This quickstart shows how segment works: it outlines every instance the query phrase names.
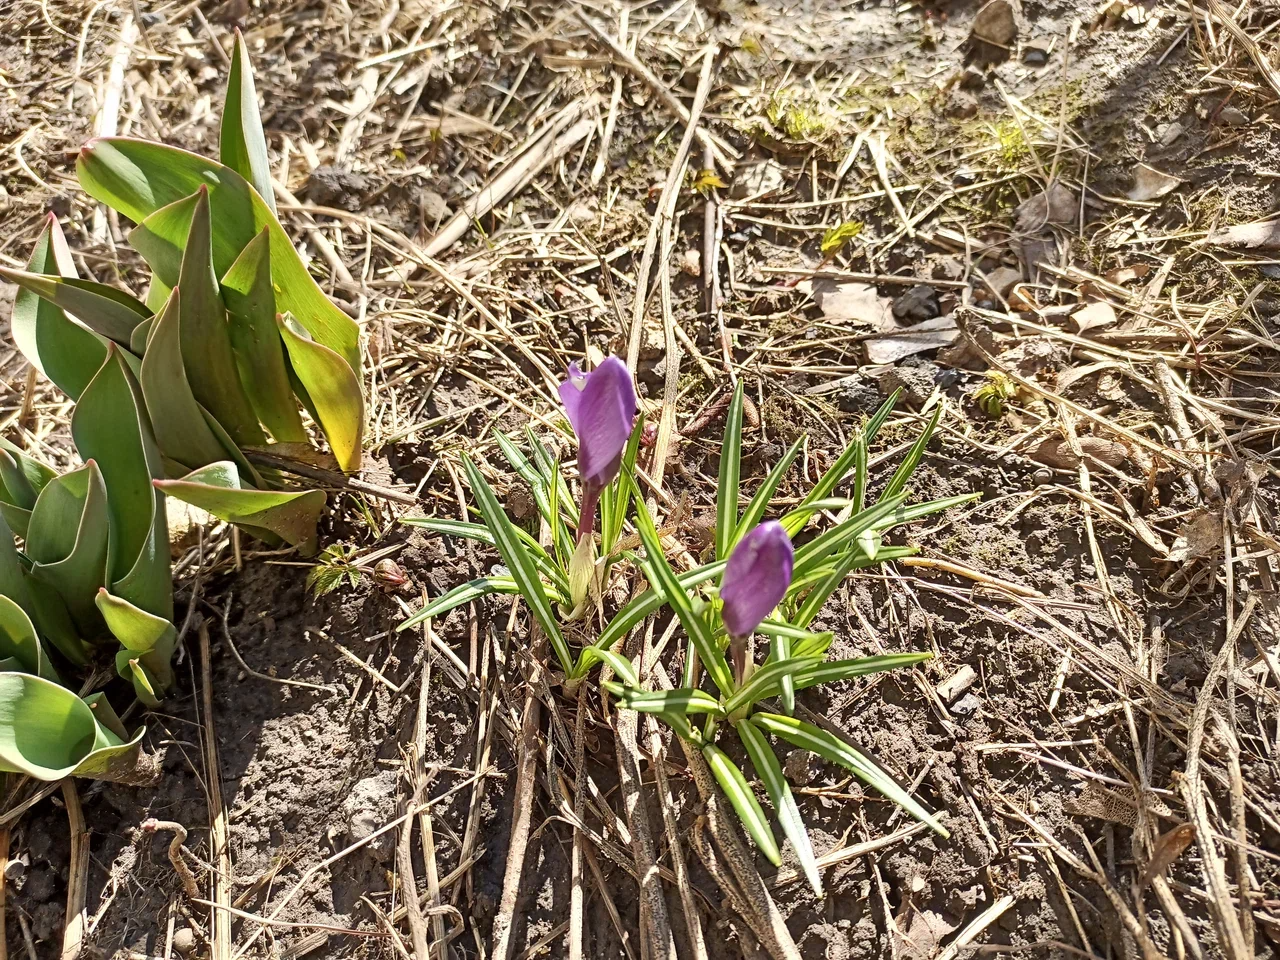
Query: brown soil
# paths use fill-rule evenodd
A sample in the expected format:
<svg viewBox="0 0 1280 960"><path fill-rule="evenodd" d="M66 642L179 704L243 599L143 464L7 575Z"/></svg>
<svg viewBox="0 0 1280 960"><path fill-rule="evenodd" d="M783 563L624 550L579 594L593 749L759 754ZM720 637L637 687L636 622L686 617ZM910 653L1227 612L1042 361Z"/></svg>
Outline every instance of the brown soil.
<svg viewBox="0 0 1280 960"><path fill-rule="evenodd" d="M720 269L735 362L762 414L745 443L743 487L751 491L793 437L808 431L810 450L779 493L793 498L895 384L909 397L872 450L879 486L930 409L944 405L942 425L911 488L918 499L981 491L983 500L897 534L946 566L894 565L852 577L821 615L839 656L932 649L924 667L806 692L800 703L865 748L946 820L950 840L919 832L825 870L825 899L794 882L773 891L805 960L949 960L970 948L1029 956L1142 956L1103 885L1140 919L1158 955L1195 957L1151 888L1137 889L1154 838L1182 822L1188 719L1240 602L1228 608L1220 553L1176 562L1161 553L1203 501L1191 472L1128 444L1117 462L1045 463L1041 441L1059 439L1066 420L1085 443L1129 430L1168 445L1170 417L1150 379L1153 349L1191 377L1190 392L1233 407L1190 407L1198 442L1231 435L1240 458L1267 458L1274 430L1276 305L1270 264L1191 246L1206 229L1271 213L1280 152L1272 92L1238 46L1213 46L1183 5L1117 5L1114 23L1080 0L1027 1L1019 13L1018 55L964 77L965 40L978 8L960 0L935 7L770 2L656 5L631 12L641 58L688 102L707 39L726 48L707 114L712 128L751 158L779 163L778 194L726 212ZM209 42L239 24L249 35L274 156L290 143L289 189L312 205L355 212L354 220L316 213L357 282L326 285L365 324L371 368L372 480L418 492L424 514L459 517L458 451L477 452L519 512L520 490L485 437L555 413L532 355L551 370L591 348L624 353L640 249L683 127L629 74L603 180L589 184L599 139L546 171L441 257L504 331L359 218L419 240L474 192L552 110L597 92L603 117L614 82L597 43L557 5L263 3L13 3L0 13L1 260L20 263L46 209L62 216L87 274L128 283L139 278L119 223L95 246L91 205L73 183L73 151L90 133L120 29L136 15L144 27L129 54L120 130L212 153L223 69ZM225 531L204 546L202 579L179 581L179 610L198 597L172 697L142 721L165 774L154 788L79 783L91 840L86 956L167 957L210 931L209 907L188 902L166 854L170 836L139 833L148 816L183 823L202 884L211 890L205 730L216 734L232 858L233 952L284 957L394 956L412 941L395 914L403 896L390 833L348 853L346 848L399 817L419 709L425 711L425 787L453 957L488 956L513 821L515 749L533 640L523 608L504 597L457 609L424 633L394 631L410 608L494 567L497 554L396 524L404 505L341 493L321 542L392 552L411 582L398 592L364 578L317 599L304 588L309 562L246 550L238 573ZM1022 390L994 420L972 400L986 364L932 352L899 360L890 380L861 353L869 323L824 315L807 293L764 268L814 268L825 229L858 219L866 233L834 260L836 268L938 281L1017 264L1016 205L1043 191L1050 168L1085 193L1083 223L1043 234L1089 274L1140 263L1146 282L1173 256L1181 318L1165 288L1146 309L1162 320L1133 339L1079 343L1013 323L977 281L963 296L997 335L1003 363L1051 391L1065 371L1110 361L1048 398ZM1275 620L1269 579L1278 489L1272 467L1240 507L1234 594L1263 597L1215 707L1203 764L1218 852L1235 892L1234 850L1246 844L1256 956L1280 956L1280 766L1276 765L1277 678L1257 666ZM516 956L565 956L572 832L559 806L572 772L575 702L546 689L532 839L517 912ZM681 428L724 391L720 340L684 251L703 250L703 201L682 192L671 281L675 317L715 376L684 355L678 397L667 397L658 297L646 321L639 378L649 414L674 401ZM60 953L69 846L65 808L50 798L13 826L6 908L8 955L42 960ZM788 759L818 855L900 830L905 816L833 766ZM587 874L587 957L640 957L637 888L617 821L591 816L602 883ZM893 181L910 216L939 199L912 239L884 193L832 206L788 206L832 197L840 161L878 116ZM65 405L40 384L36 420L17 424L27 374L21 356L4 356L6 432L56 462L66 462ZM721 423L716 420L672 446L665 487L673 502L688 494L696 518L712 509ZM1167 883L1205 957L1229 957L1209 905L1202 849L1195 845L1168 868ZM761 957L760 947L685 843L711 958ZM592 692L586 769L618 816L616 739ZM1175 194L1142 205L1123 199L1140 159L1187 181ZM698 829L699 797L673 744L666 757L683 837ZM783 80L801 90L789 117L811 125L804 139L758 128ZM864 150L838 187L841 197L880 192L882 178ZM336 156L362 76L374 69L375 101L360 108L350 151ZM1088 279L1043 275L1040 305L1075 301ZM211 635L213 715L200 711L199 627ZM1227 728L1239 740L1243 830L1234 819ZM692 956L676 890L665 888L680 957ZM1097 801L1102 789L1134 797L1129 782L1154 788L1135 807ZM956 566L1025 587L1025 600L956 572ZM1276 22L1275 11L1240 16L1253 35ZM429 865L415 837L414 873L423 892ZM428 51L360 66L416 41ZM975 681L950 697L946 686L967 665ZM1031 46L1049 51L1045 67L1021 62ZM940 230L969 237L970 251L942 242ZM680 534L698 552L696 523Z"/></svg>

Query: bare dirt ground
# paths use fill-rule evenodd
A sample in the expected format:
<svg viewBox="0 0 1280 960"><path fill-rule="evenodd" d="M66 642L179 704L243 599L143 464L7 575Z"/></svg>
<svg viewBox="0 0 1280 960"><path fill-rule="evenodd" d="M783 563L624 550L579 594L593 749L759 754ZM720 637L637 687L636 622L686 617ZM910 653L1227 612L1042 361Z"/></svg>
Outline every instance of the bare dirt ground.
<svg viewBox="0 0 1280 960"><path fill-rule="evenodd" d="M586 957L642 957L633 821L646 814L655 832L679 957L699 956L670 866L683 857L707 957L768 955L698 854L705 810L676 746L642 735L644 807L623 809L613 711L588 696L582 877L572 878L575 701L532 674L528 618L510 599L461 607L426 631L393 632L409 610L497 564L496 554L398 525L401 515L465 515L459 452L475 455L520 516L521 491L489 438L530 425L572 457L552 389L565 364L591 350L636 356L645 414L672 429L645 458L668 512L692 504L679 534L696 554L714 494L722 411L732 372L754 401L742 481L749 489L802 431L808 447L780 493L795 497L887 393L905 390L872 460L878 484L931 411L942 423L912 489L920 499L978 491L982 502L908 529L920 558L853 577L822 615L841 655L932 649L924 667L803 695L802 706L864 746L946 820L952 839L933 838L833 766L789 760L828 889L818 902L791 870L759 865L802 957L832 960L951 960L975 952L1039 957L1248 958L1280 954L1280 654L1275 590L1278 228L1266 224L1280 172L1278 10L1262 4L1050 0L1008 5L660 0L632 6L408 0L225 3L7 0L0 9L0 260L18 266L48 209L60 215L84 275L135 286L140 276L122 224L101 214L74 184L74 152L92 134L117 131L214 153L226 55L237 25L252 50L285 223L334 298L364 325L371 481L398 496L342 491L322 538L351 576L318 599L305 588L311 561L264 553L215 527L178 554L179 610L194 609L175 694L144 720L166 776L152 789L78 782L91 842L84 944L65 946L69 826L59 793L18 810L32 786L11 783L0 818L6 952L11 957L408 957L419 921L436 957L488 957L507 862L519 727L538 708L536 794L512 956L565 956L573 883L584 890ZM3 432L38 456L65 465L67 404L3 348ZM183 823L203 895L187 898L166 856L169 837L138 832L147 816ZM388 555L410 576L401 589L375 582L370 564ZM219 885L235 909L219 937L208 904ZM214 828L228 834L230 875L212 869ZM406 891L427 905L422 921L406 920ZM661 829L664 802L681 827L674 838ZM653 764L663 763L671 795L659 796ZM680 151L692 108L700 138Z"/></svg>

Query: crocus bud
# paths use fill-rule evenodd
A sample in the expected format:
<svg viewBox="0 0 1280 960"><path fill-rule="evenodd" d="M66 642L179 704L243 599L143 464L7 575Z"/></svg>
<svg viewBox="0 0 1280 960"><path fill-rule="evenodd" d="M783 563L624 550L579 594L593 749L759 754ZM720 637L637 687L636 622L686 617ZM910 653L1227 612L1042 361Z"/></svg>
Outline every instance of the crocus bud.
<svg viewBox="0 0 1280 960"><path fill-rule="evenodd" d="M791 541L782 525L776 521L768 521L754 528L733 549L726 566L719 592L723 605L722 618L727 632L731 638L744 638L753 633L760 622L774 610L786 594L792 578L794 553Z"/></svg>
<svg viewBox="0 0 1280 960"><path fill-rule="evenodd" d="M584 610L595 577L596 555L594 538L589 536L580 538L569 565L570 611L568 619L576 619Z"/></svg>
<svg viewBox="0 0 1280 960"><path fill-rule="evenodd" d="M630 373L622 360L611 355L589 374L582 373L577 364L570 364L567 378L559 387L560 396L578 441L578 466L584 489L581 521L578 532L579 540L593 529L595 507L601 490L617 476L623 452L633 427L636 411L636 394Z"/></svg>

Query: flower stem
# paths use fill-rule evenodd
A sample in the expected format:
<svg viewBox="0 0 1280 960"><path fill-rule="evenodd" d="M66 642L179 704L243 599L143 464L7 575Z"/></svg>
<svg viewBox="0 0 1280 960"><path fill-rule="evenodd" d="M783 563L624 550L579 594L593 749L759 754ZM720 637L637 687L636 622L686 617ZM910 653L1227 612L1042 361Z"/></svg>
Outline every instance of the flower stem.
<svg viewBox="0 0 1280 960"><path fill-rule="evenodd" d="M592 536L594 529L595 515L601 489L593 483L584 485L579 521L575 541L580 542L585 537Z"/></svg>

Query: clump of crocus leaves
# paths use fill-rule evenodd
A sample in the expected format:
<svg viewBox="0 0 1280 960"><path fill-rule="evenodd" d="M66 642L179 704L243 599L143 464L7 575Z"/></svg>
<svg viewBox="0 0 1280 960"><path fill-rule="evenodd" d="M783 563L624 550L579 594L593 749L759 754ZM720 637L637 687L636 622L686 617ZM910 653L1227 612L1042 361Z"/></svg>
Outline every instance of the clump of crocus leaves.
<svg viewBox="0 0 1280 960"><path fill-rule="evenodd" d="M830 596L851 571L912 554L915 548L882 544L885 531L973 499L961 496L908 505L906 488L936 424L936 414L907 453L874 504L868 505L868 449L897 400L893 396L873 415L797 506L768 520L772 498L805 442L799 437L777 462L740 513L743 389L739 382L728 408L718 482L714 562L676 570L635 481L635 461L642 425L636 422L634 386L623 362L610 356L588 375L572 366L560 393L577 442L581 495L576 503L550 450L529 430L530 458L502 434L494 434L500 449L534 494L544 538L513 524L475 462L463 461L483 524L412 518L409 523L495 545L509 572L473 580L445 594L401 625L401 630L487 593L523 595L555 653L567 689L576 689L597 662L606 662L618 679L601 685L626 708L653 714L699 750L752 839L771 862L780 863L779 845L749 781L717 742L726 731L736 733L815 892L822 892L816 859L772 740L799 747L840 765L945 836L938 820L867 756L830 730L795 717L797 692L809 687L918 663L932 654L910 653L827 661L834 634L808 629ZM630 660L613 650L631 629L666 606L675 612L687 637L681 685L675 690L645 690ZM599 612L612 568L620 562L642 570L648 585L603 623L593 642L574 651L564 634L566 622ZM641 553L621 538L631 504ZM769 641L763 659L754 655L757 634ZM596 559L595 514L600 511L600 559ZM792 541L812 525L815 534L797 547ZM851 488L847 497L835 496L844 483Z"/></svg>

